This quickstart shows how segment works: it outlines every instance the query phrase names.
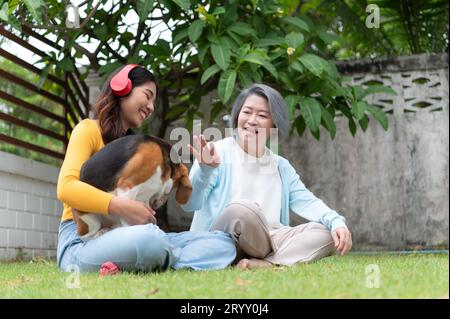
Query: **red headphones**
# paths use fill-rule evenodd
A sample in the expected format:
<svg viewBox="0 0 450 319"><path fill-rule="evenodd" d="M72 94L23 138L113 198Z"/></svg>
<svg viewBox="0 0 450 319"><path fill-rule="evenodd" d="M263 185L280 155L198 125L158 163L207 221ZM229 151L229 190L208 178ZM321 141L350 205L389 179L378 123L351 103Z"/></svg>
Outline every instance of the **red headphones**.
<svg viewBox="0 0 450 319"><path fill-rule="evenodd" d="M136 67L140 67L140 65L134 64L130 64L128 65L127 65L111 79L110 83L110 87L111 89L115 95L121 97L126 95L130 92L132 88L132 84L130 79L128 77L129 72Z"/></svg>

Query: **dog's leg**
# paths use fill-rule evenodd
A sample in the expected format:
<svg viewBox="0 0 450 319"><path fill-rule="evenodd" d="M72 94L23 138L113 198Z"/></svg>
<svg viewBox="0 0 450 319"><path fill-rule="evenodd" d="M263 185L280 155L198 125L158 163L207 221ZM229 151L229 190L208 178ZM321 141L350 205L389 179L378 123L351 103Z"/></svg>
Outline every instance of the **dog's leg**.
<svg viewBox="0 0 450 319"><path fill-rule="evenodd" d="M142 185L138 185L131 188L124 189L118 188L113 192L118 197L124 197L132 200L136 200L136 198L140 190L141 186Z"/></svg>
<svg viewBox="0 0 450 319"><path fill-rule="evenodd" d="M93 239L97 237L97 234L100 230L102 226L100 216L96 216L95 214L83 214L83 215L79 217L88 225L89 232L86 234L80 237L83 241L87 241Z"/></svg>

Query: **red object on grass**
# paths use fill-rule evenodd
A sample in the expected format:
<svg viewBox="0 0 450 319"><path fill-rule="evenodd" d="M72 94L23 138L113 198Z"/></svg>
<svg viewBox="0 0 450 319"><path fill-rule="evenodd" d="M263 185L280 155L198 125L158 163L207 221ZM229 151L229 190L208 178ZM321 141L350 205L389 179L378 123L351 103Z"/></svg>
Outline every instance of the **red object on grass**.
<svg viewBox="0 0 450 319"><path fill-rule="evenodd" d="M120 272L119 267L115 264L112 262L106 262L102 264L99 271L100 276L114 275Z"/></svg>

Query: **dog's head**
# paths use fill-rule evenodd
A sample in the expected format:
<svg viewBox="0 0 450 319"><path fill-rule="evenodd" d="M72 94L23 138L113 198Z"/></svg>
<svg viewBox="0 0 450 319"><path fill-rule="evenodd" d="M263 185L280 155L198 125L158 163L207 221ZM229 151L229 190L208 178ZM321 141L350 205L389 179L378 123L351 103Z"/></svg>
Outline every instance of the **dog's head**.
<svg viewBox="0 0 450 319"><path fill-rule="evenodd" d="M176 191L175 198L178 204L185 204L189 201L192 191L192 186L188 174L188 170L184 164L180 163L171 167L171 173L170 177L164 180L163 185L161 192L156 193L150 198L149 203L150 207L155 210L158 209L166 203L168 199L169 194L174 188Z"/></svg>

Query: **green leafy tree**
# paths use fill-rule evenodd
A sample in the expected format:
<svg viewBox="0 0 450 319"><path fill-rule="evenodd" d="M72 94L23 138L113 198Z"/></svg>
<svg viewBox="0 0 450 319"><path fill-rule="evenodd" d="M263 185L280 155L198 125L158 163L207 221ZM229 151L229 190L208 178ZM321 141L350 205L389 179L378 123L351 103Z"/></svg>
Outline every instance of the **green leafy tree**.
<svg viewBox="0 0 450 319"><path fill-rule="evenodd" d="M449 4L448 0L398 0L394 1L388 0L315 0L305 3L302 7L301 12L308 13L316 20L322 21L341 37L341 41L335 41L328 52L340 59L385 56L393 56L426 53L439 53L448 52L448 42L449 22L448 18ZM370 8L378 8L379 18L379 27L367 28L366 20L372 21L371 15L375 10Z"/></svg>
<svg viewBox="0 0 450 319"><path fill-rule="evenodd" d="M369 94L380 92L395 94L392 89L381 86L351 86L346 84L329 58L328 46L334 43L338 37L308 15L301 12L303 1L280 0L216 1L164 0L159 1L135 0L86 1L80 5L81 20L79 27L67 27L65 15L66 1L51 0L47 1L36 0L20 1L0 1L0 18L11 29L20 30L26 26L41 34L55 34L61 47L58 52L43 60L46 64L46 71L58 75L73 71L75 67L74 60L83 58L90 62L85 66L86 72L93 71L105 74L126 63L138 63L154 71L160 81L159 123L156 133L163 137L168 126L181 118L189 129L195 118L206 118L199 108L202 97L216 90L219 98L209 109L209 119L211 123L220 115L229 112L229 104L238 90L254 82L269 84L281 91L289 107L289 114L294 130L301 136L307 128L318 139L320 126L325 127L333 139L336 133L335 116L347 116L350 131L355 134L359 125L364 131L370 119L375 119L387 130L388 118L379 107L367 104L364 99ZM171 34L171 40L166 40L162 34L167 31ZM21 36L27 38L26 31ZM136 19L128 18L134 15Z"/></svg>

